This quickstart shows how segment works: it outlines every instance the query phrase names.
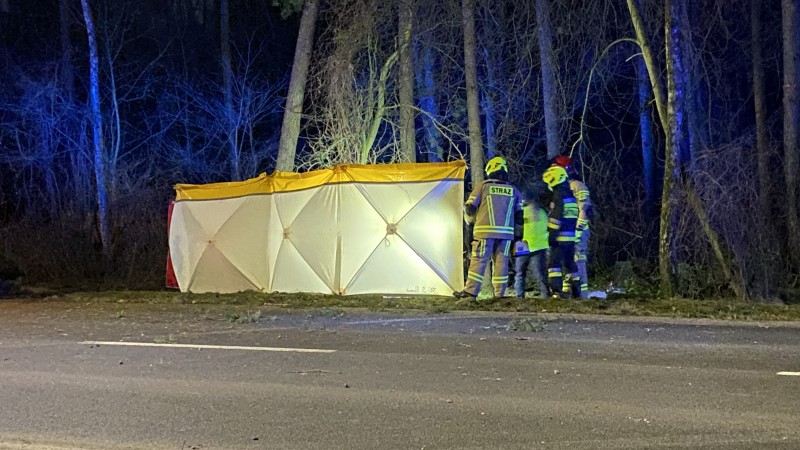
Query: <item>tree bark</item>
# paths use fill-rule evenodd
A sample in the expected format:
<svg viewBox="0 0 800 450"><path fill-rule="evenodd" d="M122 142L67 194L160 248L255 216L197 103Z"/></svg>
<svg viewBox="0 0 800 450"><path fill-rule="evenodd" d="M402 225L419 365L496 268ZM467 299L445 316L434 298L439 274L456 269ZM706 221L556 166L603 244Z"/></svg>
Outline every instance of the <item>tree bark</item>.
<svg viewBox="0 0 800 450"><path fill-rule="evenodd" d="M401 0L399 7L399 33L400 37L399 66L400 138L400 161L405 162L416 162L416 143L414 123L415 119L414 100L414 73L412 47L413 20L414 14L414 0Z"/></svg>
<svg viewBox="0 0 800 450"><path fill-rule="evenodd" d="M767 140L766 119L765 88L761 38L761 0L751 0L751 40L753 75L753 85L755 114L756 136L759 188L759 201L761 213L768 224L772 222L771 201L771 182L769 162L770 152Z"/></svg>
<svg viewBox="0 0 800 450"><path fill-rule="evenodd" d="M688 161L689 137L686 128L687 111L686 92L686 75L684 55L683 51L685 34L682 29L687 25L682 21L685 5L685 0L666 0L667 9L665 19L665 32L667 72L667 89L668 95L667 104L670 140L673 147L671 155L675 162L675 177Z"/></svg>
<svg viewBox="0 0 800 450"><path fill-rule="evenodd" d="M796 267L800 269L800 216L798 216L798 202L800 202L800 150L798 146L798 124L800 120L800 98L798 98L798 60L800 56L800 12L798 8L798 0L782 0L783 56L784 79L783 84L784 130L784 171L786 187L786 194L788 237L790 253Z"/></svg>
<svg viewBox="0 0 800 450"><path fill-rule="evenodd" d="M707 144L708 140L705 132L704 107L700 101L701 95L702 77L693 40L693 31L695 27L695 20L700 13L699 2L694 1L687 3L683 2L677 12L681 15L675 18L680 27L680 45L682 68L679 82L682 86L684 95L681 101L684 114L683 125L686 136L685 143L680 146L681 154L681 162L687 165L693 173L699 153Z"/></svg>
<svg viewBox="0 0 800 450"><path fill-rule="evenodd" d="M306 0L303 9L290 79L280 138L276 169L280 171L294 171L296 149L298 140L303 109L304 94L310 60L319 5L319 0Z"/></svg>
<svg viewBox="0 0 800 450"><path fill-rule="evenodd" d="M483 50L483 55L486 67L486 83L482 90L480 88L482 109L484 116L486 143L486 158L490 159L497 156L496 131L496 113L495 100L496 84L495 65L488 50L484 45Z"/></svg>
<svg viewBox="0 0 800 450"><path fill-rule="evenodd" d="M684 111L680 107L683 93L679 75L681 69L680 50L680 35L679 24L674 21L681 16L673 14L676 0L665 0L665 38L667 73L667 121L668 127L665 131L667 138L665 169L661 203L659 255L661 283L660 284L662 292L665 296L671 296L674 271L673 261L674 251L674 225L675 201L673 190L676 185L677 178L676 173L681 166L680 149L683 142L682 128Z"/></svg>
<svg viewBox="0 0 800 450"><path fill-rule="evenodd" d="M432 162L443 161L444 154L441 141L441 134L437 128L435 122L438 118L438 109L435 97L436 82L434 72L435 57L432 49L427 43L421 51L421 57L422 63L417 76L417 83L418 87L420 108L422 112L422 124L424 132L424 138L428 162Z"/></svg>
<svg viewBox="0 0 800 450"><path fill-rule="evenodd" d="M632 21L637 41L638 41L647 70L656 103L657 110L662 130L666 132L669 128L667 118L666 103L662 85L659 79L660 72L645 32L644 25L638 7L635 3L636 0L627 0L627 4Z"/></svg>
<svg viewBox="0 0 800 450"><path fill-rule="evenodd" d="M649 213L653 210L655 195L655 152L654 133L653 126L649 104L652 99L652 91L644 58L639 58L637 65L638 90L639 108L639 120L642 148L643 174L645 191L644 210Z"/></svg>
<svg viewBox="0 0 800 450"><path fill-rule="evenodd" d="M464 32L465 72L466 81L470 156L470 162L472 185L477 186L484 178L484 158L480 122L479 100L477 84L476 41L474 10L474 0L462 0L462 13Z"/></svg>
<svg viewBox="0 0 800 450"><path fill-rule="evenodd" d="M560 153L559 123L559 116L557 112L557 85L555 76L554 61L555 57L552 48L552 35L547 0L535 0L535 10L538 32L541 67L543 103L547 150L547 158L551 160Z"/></svg>
<svg viewBox="0 0 800 450"><path fill-rule="evenodd" d="M667 102L659 80L659 73L654 55L649 45L644 29L644 25L634 0L626 0L634 28L637 40L640 46L654 94L657 108L662 129L665 134L665 149L664 176L662 182L662 193L659 234L659 263L660 291L662 296L669 297L673 296L672 279L673 272L671 247L672 235L672 214L673 206L671 193L675 183L674 174L675 161L667 109ZM667 0L666 9L666 33L669 37L669 1Z"/></svg>
<svg viewBox="0 0 800 450"><path fill-rule="evenodd" d="M99 56L94 21L88 0L81 0L82 7L87 33L89 52L90 79L89 90L89 103L91 114L94 169L97 200L97 219L103 255L108 260L110 253L110 217L107 188L105 160L103 146L103 127L100 103Z"/></svg>

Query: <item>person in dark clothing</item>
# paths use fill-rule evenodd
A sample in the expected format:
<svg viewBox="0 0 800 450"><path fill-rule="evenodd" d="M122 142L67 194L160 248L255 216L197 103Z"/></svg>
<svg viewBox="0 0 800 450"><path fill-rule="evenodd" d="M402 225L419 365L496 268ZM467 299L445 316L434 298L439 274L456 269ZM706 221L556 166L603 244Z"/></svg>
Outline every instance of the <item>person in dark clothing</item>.
<svg viewBox="0 0 800 450"><path fill-rule="evenodd" d="M548 276L553 296L568 298L562 289L563 282L567 280L567 285L571 287L573 298L581 298L581 283L574 256L575 248L575 233L579 213L577 201L570 188L567 174L564 168L557 165L552 165L543 173L543 180L552 191L552 202L548 220L548 240L550 251L548 266Z"/></svg>

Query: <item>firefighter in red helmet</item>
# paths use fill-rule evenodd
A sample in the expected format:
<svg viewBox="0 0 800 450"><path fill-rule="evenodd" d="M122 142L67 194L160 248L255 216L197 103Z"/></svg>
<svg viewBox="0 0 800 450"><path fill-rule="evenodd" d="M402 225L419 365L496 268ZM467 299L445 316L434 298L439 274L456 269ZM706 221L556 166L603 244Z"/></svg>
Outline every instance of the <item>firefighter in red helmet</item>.
<svg viewBox="0 0 800 450"><path fill-rule="evenodd" d="M549 243L550 251L548 261L548 276L551 286L552 296L559 298L569 298L571 293L572 298L581 298L580 288L581 284L574 256L575 252L575 236L576 224L579 214L577 203L569 187L567 174L564 168L554 164L544 172L542 178L552 192L552 200L548 220Z"/></svg>
<svg viewBox="0 0 800 450"><path fill-rule="evenodd" d="M590 198L590 192L585 183L578 179L578 174L574 167L572 159L568 156L564 155L560 155L555 158L555 164L565 169L569 178L569 185L572 192L577 201L579 212L575 233L575 257L581 282L581 295L583 299L588 299L588 273L587 268L588 246L589 239L591 234L590 229L590 222L593 216L592 205Z"/></svg>

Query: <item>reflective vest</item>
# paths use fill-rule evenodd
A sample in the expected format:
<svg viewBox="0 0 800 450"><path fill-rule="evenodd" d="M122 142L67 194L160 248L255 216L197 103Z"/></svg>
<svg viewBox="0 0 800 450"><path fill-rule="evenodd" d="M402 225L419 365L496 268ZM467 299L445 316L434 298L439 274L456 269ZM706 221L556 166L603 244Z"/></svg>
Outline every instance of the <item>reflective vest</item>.
<svg viewBox="0 0 800 450"><path fill-rule="evenodd" d="M465 209L476 211L474 218L467 213L467 222L474 222L473 235L475 239L506 239L510 240L514 238L515 214L522 210L521 197L517 188L507 182L493 179L489 179L484 181L472 191L465 204Z"/></svg>
<svg viewBox="0 0 800 450"><path fill-rule="evenodd" d="M575 233L579 212L577 201L572 192L568 183L564 182L553 188L553 195L552 206L548 218L548 230L552 233L556 233L556 239L560 242L575 242Z"/></svg>
<svg viewBox="0 0 800 450"><path fill-rule="evenodd" d="M548 249L547 212L545 209L533 203L523 203L523 239L531 252Z"/></svg>

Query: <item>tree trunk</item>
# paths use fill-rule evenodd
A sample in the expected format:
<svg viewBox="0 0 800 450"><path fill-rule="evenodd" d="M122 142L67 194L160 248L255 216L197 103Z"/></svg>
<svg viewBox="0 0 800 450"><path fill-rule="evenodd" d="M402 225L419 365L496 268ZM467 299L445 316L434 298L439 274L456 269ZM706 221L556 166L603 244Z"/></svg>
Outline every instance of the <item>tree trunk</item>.
<svg viewBox="0 0 800 450"><path fill-rule="evenodd" d="M486 85L480 90L482 109L484 116L486 143L486 158L490 159L497 156L496 131L496 116L495 99L494 95L497 87L496 84L495 65L488 50L484 45L483 50L483 54L486 67Z"/></svg>
<svg viewBox="0 0 800 450"><path fill-rule="evenodd" d="M757 144L757 153L759 188L759 201L761 213L767 223L771 225L771 180L769 162L770 152L767 140L766 119L766 107L761 37L761 0L751 0L751 39L755 117Z"/></svg>
<svg viewBox="0 0 800 450"><path fill-rule="evenodd" d="M296 149L299 136L306 82L310 61L316 22L319 5L319 0L307 0L303 9L290 79L280 138L276 169L280 171L294 171Z"/></svg>
<svg viewBox="0 0 800 450"><path fill-rule="evenodd" d="M241 180L240 161L240 155L238 141L238 132L233 110L232 77L233 79L230 46L230 31L229 0L220 0L220 46L223 81L223 89L225 112L225 122L227 138L227 144L229 148L229 153L230 175L233 180Z"/></svg>
<svg viewBox="0 0 800 450"><path fill-rule="evenodd" d="M665 131L667 138L665 169L661 203L659 255L661 283L661 289L664 294L672 292L672 280L674 273L673 261L674 251L674 227L675 199L673 190L676 185L676 173L681 165L681 146L684 142L683 125L684 112L681 107L683 93L679 75L682 69L680 55L680 30L677 21L678 15L674 15L675 4L681 0L665 0L665 38L667 73L667 121L668 127Z"/></svg>
<svg viewBox="0 0 800 450"><path fill-rule="evenodd" d="M693 1L688 4L683 3L677 12L681 15L675 18L681 29L680 45L682 68L679 82L682 86L684 94L681 102L684 113L683 125L686 136L685 143L681 145L681 160L683 164L688 164L689 169L693 172L700 151L704 148L708 141L705 131L704 109L703 105L699 100L701 96L702 77L693 41L693 31L695 27L695 19L700 15L699 2Z"/></svg>
<svg viewBox="0 0 800 450"><path fill-rule="evenodd" d="M662 130L665 134L665 150L664 175L662 183L662 193L659 234L659 261L660 291L662 296L669 297L673 296L672 281L672 254L671 250L672 232L672 215L673 205L671 193L674 186L674 172L675 162L667 110L667 103L659 79L659 71L656 65L656 61L645 34L644 25L634 0L626 0L638 42L641 48L644 61L649 75L651 86L653 90ZM669 13L667 13L667 36L669 36ZM667 12L669 7L669 2L667 1Z"/></svg>
<svg viewBox="0 0 800 450"><path fill-rule="evenodd" d="M652 90L648 76L646 64L643 58L639 58L637 65L638 91L639 107L639 120L642 148L643 174L645 191L644 210L649 214L653 210L655 194L655 152L654 133L653 126L649 104L652 99Z"/></svg>
<svg viewBox="0 0 800 450"><path fill-rule="evenodd" d="M662 130L668 131L669 127L667 119L666 103L662 85L659 79L660 73L656 61L645 32L644 25L635 0L627 0L627 4L638 43L640 47L652 88Z"/></svg>
<svg viewBox="0 0 800 450"><path fill-rule="evenodd" d="M666 171L666 167L671 165L674 171L670 185L665 182L662 194L662 209L661 218L660 265L672 265L672 230L674 226L671 215L674 208L673 198L670 194L676 181L681 181L680 186L685 192L690 206L698 218L717 260L737 297L747 300L748 294L740 270L726 250L722 240L713 228L695 187L693 178L686 172L685 167L678 159L683 146L687 145L688 134L685 128L686 108L685 93L687 76L682 53L684 33L686 0L666 0L665 15L665 38L667 62L668 92L667 111L669 128L666 132L668 143L666 161L672 160L672 164L665 163L665 181L669 175ZM672 291L671 282L672 268L660 267L662 289ZM665 234L663 227L669 227ZM670 279L663 279L666 274Z"/></svg>
<svg viewBox="0 0 800 450"><path fill-rule="evenodd" d="M552 47L552 35L547 0L535 0L535 10L538 32L542 80L543 103L547 150L547 158L551 160L560 153L559 124L559 116L557 112L557 86L554 67L555 59Z"/></svg>
<svg viewBox="0 0 800 450"><path fill-rule="evenodd" d="M465 70L469 133L470 162L472 185L477 186L484 178L484 158L480 124L479 100L477 82L476 47L474 9L474 0L463 0L462 11L464 34Z"/></svg>
<svg viewBox="0 0 800 450"><path fill-rule="evenodd" d="M421 51L422 55L421 57L422 63L417 76L417 83L418 87L420 108L422 112L422 123L424 134L424 138L427 155L427 161L432 162L443 161L443 150L441 140L441 135L434 122L438 119L438 108L436 102L435 95L436 83L434 73L434 68L435 60L433 50L427 43Z"/></svg>
<svg viewBox="0 0 800 450"><path fill-rule="evenodd" d="M800 150L798 146L798 124L800 120L800 98L798 98L798 60L800 55L800 13L797 0L782 0L783 34L783 61L784 71L783 94L784 120L784 169L786 188L787 217L789 249L796 267L800 269L800 216L798 216L798 202L800 202L800 160Z"/></svg>
<svg viewBox="0 0 800 450"><path fill-rule="evenodd" d="M726 252L718 235L713 229L695 188L691 177L683 176L677 179L676 172L682 168L676 164L676 147L673 143L676 134L681 130L679 117L671 117L676 111L680 94L675 78L675 70L683 70L679 55L674 54L680 43L680 24L672 21L674 17L680 18L681 14L673 14L673 6L669 0L665 1L665 39L667 53L668 79L670 85L669 102L665 97L658 78L658 68L644 31L644 27L635 0L626 0L634 28L650 78L662 129L665 134L665 145L666 149L659 234L659 270L661 295L667 297L672 296L672 257L671 246L673 230L672 213L674 207L671 193L678 181L683 181L682 186L685 189L690 206L696 214L717 258L735 293L742 298L747 298L747 293L739 270ZM678 13L684 4L675 4Z"/></svg>
<svg viewBox="0 0 800 450"><path fill-rule="evenodd" d="M107 261L110 254L110 218L107 189L105 161L103 147L103 126L100 105L99 57L94 22L88 0L81 0L83 14L87 32L89 51L90 80L89 91L89 103L91 114L94 169L97 200L97 215L103 255Z"/></svg>
<svg viewBox="0 0 800 450"><path fill-rule="evenodd" d="M69 0L59 0L60 29L61 49L61 63L60 67L61 73L61 85L67 98L72 99L74 77L72 59L72 47L69 34L70 18L69 5Z"/></svg>
<svg viewBox="0 0 800 450"><path fill-rule="evenodd" d="M675 162L675 177L689 160L689 138L686 128L687 123L686 80L686 74L683 50L685 35L682 28L687 25L682 21L685 5L685 0L666 0L667 9L665 19L665 33L667 72L667 104L670 140L673 147L671 155Z"/></svg>
<svg viewBox="0 0 800 450"><path fill-rule="evenodd" d="M399 7L399 33L400 37L399 66L400 138L400 161L405 162L416 162L416 140L414 123L415 119L414 100L414 73L412 47L413 20L414 14L414 0L401 0Z"/></svg>

